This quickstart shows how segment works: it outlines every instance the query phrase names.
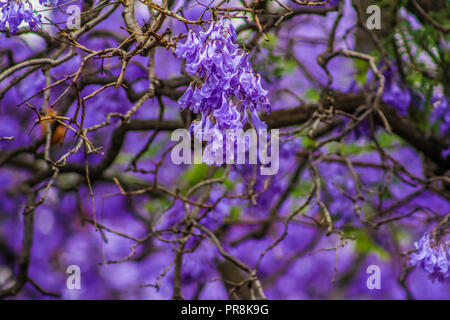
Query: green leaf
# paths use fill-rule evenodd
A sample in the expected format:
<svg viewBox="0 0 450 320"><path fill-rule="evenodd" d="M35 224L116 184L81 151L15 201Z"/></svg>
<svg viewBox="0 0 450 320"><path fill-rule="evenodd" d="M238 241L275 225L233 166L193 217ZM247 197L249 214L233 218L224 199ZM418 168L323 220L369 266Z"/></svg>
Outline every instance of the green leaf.
<svg viewBox="0 0 450 320"><path fill-rule="evenodd" d="M206 178L208 171L208 165L204 163L200 163L202 164L196 164L192 165L191 169L187 170L182 177L182 181L183 180L187 181L187 186L185 187L189 188L197 184Z"/></svg>
<svg viewBox="0 0 450 320"><path fill-rule="evenodd" d="M268 33L270 34L267 34L268 41L266 41L262 42L261 47L267 49L271 50L276 47L277 43L277 40L275 35Z"/></svg>
<svg viewBox="0 0 450 320"><path fill-rule="evenodd" d="M290 74L294 72L297 67L297 61L296 61L292 59L286 59L284 62L283 67L284 73L290 73Z"/></svg>
<svg viewBox="0 0 450 320"><path fill-rule="evenodd" d="M166 208L170 206L170 201L166 198L157 198L144 204L144 208L151 214L154 214L162 211Z"/></svg>
<svg viewBox="0 0 450 320"><path fill-rule="evenodd" d="M307 137L302 137L302 146L305 148L312 147L316 146L317 142L316 141L311 139Z"/></svg>
<svg viewBox="0 0 450 320"><path fill-rule="evenodd" d="M358 59L356 59L354 63L355 63L356 72L355 79L357 82L363 85L364 84L367 82L367 75L369 68L369 63L366 61Z"/></svg>
<svg viewBox="0 0 450 320"><path fill-rule="evenodd" d="M230 212L228 218L232 220L235 220L239 218L241 214L242 208L237 206L232 206L230 210Z"/></svg>
<svg viewBox="0 0 450 320"><path fill-rule="evenodd" d="M318 102L320 99L320 95L318 91L314 89L310 88L306 90L304 95L305 95L306 98L312 102Z"/></svg>
<svg viewBox="0 0 450 320"><path fill-rule="evenodd" d="M383 248L375 243L372 239L364 230L359 229L355 229L350 232L355 238L355 249L362 253L377 253L381 259L385 260L389 259L390 255L388 251Z"/></svg>
<svg viewBox="0 0 450 320"><path fill-rule="evenodd" d="M305 181L301 183L297 186L294 188L292 193L294 197L305 197L310 193L313 183L310 181L306 181L305 179Z"/></svg>
<svg viewBox="0 0 450 320"><path fill-rule="evenodd" d="M233 182L227 178L226 178L223 183L228 191L234 189L236 183ZM214 179L218 179L223 177L225 170L222 168L218 168L214 174L213 177Z"/></svg>

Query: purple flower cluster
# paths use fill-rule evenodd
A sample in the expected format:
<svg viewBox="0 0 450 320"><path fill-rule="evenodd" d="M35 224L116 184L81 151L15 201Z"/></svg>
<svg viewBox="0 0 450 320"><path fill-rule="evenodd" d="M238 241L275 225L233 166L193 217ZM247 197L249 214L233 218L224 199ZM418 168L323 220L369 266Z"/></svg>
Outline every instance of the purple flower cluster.
<svg viewBox="0 0 450 320"><path fill-rule="evenodd" d="M0 7L2 12L2 16L0 18L0 30L5 30L6 23L8 23L10 33L15 34L18 30L18 26L24 21L29 25L30 29L35 30L39 28L42 24L41 15L36 13L33 8L31 1L27 0L9 0L7 1L0 1ZM43 4L47 2L47 0L39 0L40 3Z"/></svg>
<svg viewBox="0 0 450 320"><path fill-rule="evenodd" d="M437 279L439 281L444 281L450 277L450 248L444 240L439 243L435 243L431 238L429 233L425 233L420 240L414 243L417 252L412 254L410 262L412 266L420 265L433 281Z"/></svg>
<svg viewBox="0 0 450 320"><path fill-rule="evenodd" d="M412 99L410 90L407 86L402 83L397 71L393 66L392 70L387 71L384 73L385 79L385 85L384 92L382 97L385 102L390 105L394 107L403 115L407 115L409 106Z"/></svg>
<svg viewBox="0 0 450 320"><path fill-rule="evenodd" d="M443 96L437 96L432 99L432 102L434 106L432 117L434 121L439 121L440 123L440 129L442 134L445 135L450 135L450 103L449 98L447 98Z"/></svg>
<svg viewBox="0 0 450 320"><path fill-rule="evenodd" d="M261 85L260 76L254 73L244 50L240 49L236 41L236 34L234 28L229 19L223 19L212 23L206 32L195 33L191 30L188 34L187 39L184 44L178 43L175 53L178 57L186 60L186 71L200 80L192 82L186 92L178 101L181 109L188 108L196 113L200 113L202 117L201 122L193 123L191 127L196 135L204 130L212 129L223 134L226 129L242 129L247 122L249 112L254 126L257 130L266 128L265 124L260 119L257 112L262 111L270 112L270 105L267 98L267 91L263 89Z"/></svg>

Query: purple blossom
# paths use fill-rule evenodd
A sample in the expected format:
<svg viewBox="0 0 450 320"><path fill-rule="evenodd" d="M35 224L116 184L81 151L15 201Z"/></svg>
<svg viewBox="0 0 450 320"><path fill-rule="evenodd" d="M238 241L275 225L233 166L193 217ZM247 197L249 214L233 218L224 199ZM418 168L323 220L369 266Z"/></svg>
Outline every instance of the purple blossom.
<svg viewBox="0 0 450 320"><path fill-rule="evenodd" d="M23 21L27 23L31 30L37 30L41 25L42 27L41 15L36 13L33 9L31 1L27 0L24 1L20 0L12 0L8 1L0 1L0 5L2 13L0 20L0 30L5 30L6 26L6 23L8 23L9 30L11 34L15 34L19 30L18 27ZM47 0L38 0L42 4L46 3Z"/></svg>
<svg viewBox="0 0 450 320"><path fill-rule="evenodd" d="M450 135L450 103L449 98L442 96L434 96L431 101L433 103L434 107L432 115L432 120L440 122L440 129L442 134L446 135Z"/></svg>
<svg viewBox="0 0 450 320"><path fill-rule="evenodd" d="M412 99L410 91L405 85L401 83L401 80L396 70L391 70L384 73L386 83L385 86L384 92L382 97L385 102L391 105L397 109L402 115L407 115L409 106Z"/></svg>
<svg viewBox="0 0 450 320"><path fill-rule="evenodd" d="M444 240L436 244L431 238L429 233L425 233L420 240L414 243L417 252L412 254L410 262L412 266L420 265L423 270L427 273L432 280L444 281L450 277L450 248Z"/></svg>
<svg viewBox="0 0 450 320"><path fill-rule="evenodd" d="M236 34L233 26L227 18L212 23L208 31L197 34L191 30L188 34L186 42L177 46L175 53L178 57L186 60L186 71L191 75L201 77L202 83L193 82L183 96L178 101L182 109L187 108L204 115L213 115L217 121L217 127L233 128L228 121L227 111L243 113L247 110L251 112L258 111L270 111L270 105L267 98L267 91L262 88L259 75L254 73L250 64L247 59L247 55L236 43ZM266 127L260 121L257 114L252 116L258 126ZM242 122L238 127L243 127L247 120L246 116L238 115Z"/></svg>
<svg viewBox="0 0 450 320"><path fill-rule="evenodd" d="M212 23L209 29L205 32L194 33L190 31L184 44L179 44L175 50L175 54L186 61L186 70L190 75L200 77L199 81L192 82L182 97L178 100L179 106L183 109L187 108L202 115L202 121L192 123L191 129L197 135L205 129L214 129L222 133L227 129L242 129L248 120L248 112L250 112L252 122L257 130L266 128L265 123L260 120L257 112L265 111L270 113L270 105L267 98L267 91L262 88L260 76L254 73L245 53L236 43L236 34L233 26L227 18Z"/></svg>
<svg viewBox="0 0 450 320"><path fill-rule="evenodd" d="M211 178L226 178L187 195L192 186L209 178L210 170L204 166L175 165L167 155L169 134L162 126L157 134L148 130L127 130L121 141L114 133L122 131L120 118L112 117L110 125L89 133L88 138L102 154L88 154L89 166L100 169L111 154L116 155L102 176L91 180L98 221L107 230L87 222L94 217L91 193L86 182L84 147L72 155L48 191L45 201L34 210L33 245L28 273L29 281L13 299L50 299L32 285L31 279L46 291L61 294L63 299L172 299L176 272L173 264L180 238L185 236L189 217L195 212L195 222L217 234L224 250L252 268L266 252L257 269L257 275L268 299L406 299L450 299L450 281L442 276L448 263L450 242L434 241L430 231L428 244L421 244L412 256L419 269L429 268L429 272L413 272L402 286L397 281L403 270L400 252L413 248L413 242L394 241L399 233L408 237L424 223L435 224L450 211L450 202L438 191L445 183L423 183L432 171L442 176L447 169L426 159L424 154L399 135L386 136L382 124L375 122L376 133L384 152L374 149L368 119L360 124L350 135L311 154L311 162L305 157L318 143L343 132L344 125L318 135L315 143L303 137L309 127L299 121L290 128L282 128L278 173L271 177L263 176L253 164L240 164L218 169ZM148 99L130 120L136 123L158 118L164 105L163 122L180 124L180 104L196 112L199 119L190 126L194 132L223 132L226 128L263 127L259 117L267 103L258 75L245 70L267 69L264 79L271 84L272 107L282 109L295 108L308 88L320 90L327 77L315 60L324 48L321 40L332 27L336 13L324 15L300 15L282 22L277 28L265 30L270 42L258 41L251 59L237 42L228 20L215 23L215 31L192 32L177 44L194 79L179 104L164 90L157 90L158 99ZM28 198L22 191L23 182L35 181L36 201L43 199L50 179L48 166L42 158L46 147L42 144L35 150L31 150L41 136L35 112L25 105L16 105L34 95L28 104L39 109L44 105L45 94L36 94L47 87L45 74L39 69L15 84L12 80L37 66L33 64L6 78L0 86L0 231L0 293L15 282L25 234L23 214ZM103 85L121 74L121 56L88 60L80 78L79 93L83 99L104 88L87 100L84 128L102 123L108 113L125 113L135 105L135 98L148 91L148 55L130 57L122 87ZM181 294L186 299L224 299L241 298L239 288L234 289L233 269L221 263L227 261L203 232L194 226L185 245L180 274ZM427 120L441 133L439 140L448 145L449 109L440 81L423 82L424 95L400 80L393 60L385 95L399 114L406 110L408 98L411 117L402 113L399 119L419 120L418 128L428 129ZM46 46L45 41L10 36L2 31L0 62L3 70L37 57L52 57L65 42L55 41L56 46ZM118 37L97 37L96 32L102 30L124 35L122 5L109 15L103 14L114 7L108 6L98 11L101 21L76 41L93 51L119 47L131 53L138 44L132 38L123 45ZM57 60L73 50L79 54L59 65L47 65L53 85L49 93L52 106L72 81L56 82L76 73L86 54L82 48L66 47ZM350 58L330 61L329 70L335 80L331 87L336 94L364 95L374 93L374 87L357 82L352 89L346 88L348 75L358 71ZM177 89L180 61L169 50L155 50L156 85ZM357 21L356 12L347 0L336 35L336 48L371 49L355 47L352 27ZM362 226L351 199L357 192L348 164L342 161L343 157L349 160L358 176L363 197L358 199L364 217L374 223L399 217L377 229ZM310 164L317 165L322 200L331 214L334 233L327 237L323 231L326 226L322 209L316 203L315 183ZM185 29L185 24L168 15L160 32L171 42ZM109 180L116 175L126 190L140 190L153 183L175 192L174 197L166 192L119 194L117 183ZM79 90L72 90L55 107L59 115L75 116L79 100L66 99ZM183 16L188 20L209 19L212 13L203 6L184 5ZM67 267L74 264L81 268L82 290L67 289ZM380 265L382 280L381 290L367 290L368 265ZM72 148L81 137L69 132L63 146L52 146L50 156L55 160ZM130 170L129 161L147 145L152 140L135 170ZM353 118L330 112L320 127L340 118L347 124ZM53 22L63 22L67 17L66 8L51 11ZM357 236L337 251L320 249L335 248L341 236ZM306 68L295 67L291 74L290 50ZM143 27L148 20L147 12L136 11L137 22ZM446 50L444 40L436 39L436 54ZM19 0L0 0L0 10L5 9ZM289 216L307 203L311 191L311 202L285 225ZM429 102L428 91L430 86L440 87ZM412 50L416 53L415 37L406 34ZM213 140L206 147L219 151L221 144ZM270 250L266 251L286 230L286 237ZM123 263L104 263L122 260L130 255L135 244L136 253ZM284 124L283 118L274 116L274 128ZM51 39L58 40L59 33L49 28ZM28 150L4 162L16 150ZM443 282L429 280L429 274L443 278ZM256 29L247 29L248 37L260 32ZM369 70L368 83L377 81ZM430 119L420 119L427 111L431 112ZM47 0L47 5L55 5L58 0ZM315 102L304 106L314 111ZM212 207L203 209L192 201ZM404 52L403 42L398 41L400 52ZM424 109L424 101L435 107ZM24 0L19 3L28 9L28 2ZM35 10L37 1L28 0ZM273 71L277 68L283 69L278 76ZM20 25L28 29L28 24L22 20ZM163 32L170 26L172 35ZM313 11L324 7L309 6ZM12 135L15 140L1 140ZM6 19L5 29L11 29ZM393 159L383 159L384 153ZM148 239L137 244L136 239Z"/></svg>

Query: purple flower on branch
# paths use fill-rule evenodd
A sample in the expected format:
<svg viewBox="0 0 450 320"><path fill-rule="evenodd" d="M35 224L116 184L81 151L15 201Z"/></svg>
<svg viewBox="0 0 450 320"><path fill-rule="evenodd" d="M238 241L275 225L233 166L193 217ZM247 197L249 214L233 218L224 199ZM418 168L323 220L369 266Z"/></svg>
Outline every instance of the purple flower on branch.
<svg viewBox="0 0 450 320"><path fill-rule="evenodd" d="M450 248L444 240L436 244L431 238L429 233L425 233L420 240L414 243L414 245L418 252L412 253L410 262L412 266L420 265L423 270L427 273L432 280L444 281L450 277Z"/></svg>
<svg viewBox="0 0 450 320"><path fill-rule="evenodd" d="M0 18L0 30L5 30L7 22L11 34L15 34L19 30L18 27L23 21L27 23L31 30L37 30L41 25L42 27L41 15L36 13L33 9L31 1L27 0L10 0L8 1L0 1L0 6L2 14ZM47 0L39 0L40 3L43 4L47 2Z"/></svg>
<svg viewBox="0 0 450 320"><path fill-rule="evenodd" d="M201 113L204 118L214 122L214 128L219 130L243 128L248 119L247 111L251 113L252 122L256 129L266 128L265 124L260 120L257 111L270 111L270 105L267 98L267 91L262 88L260 81L260 76L254 73L250 64L247 59L247 54L236 43L236 33L229 19L223 19L212 23L209 29L205 32L195 33L191 30L188 34L186 42L177 46L175 54L186 61L186 71L191 75L201 79L192 83L178 102L182 109L188 108L197 113Z"/></svg>
<svg viewBox="0 0 450 320"><path fill-rule="evenodd" d="M191 125L191 129L196 137L202 140L201 135L207 129L212 129L219 134L224 134L227 129L243 129L249 118L248 113L250 113L253 126L258 130L267 128L266 124L260 120L258 112L270 112L270 106L267 96L267 91L262 88L260 76L254 73L247 57L247 53L238 47L235 29L229 19L222 19L212 23L206 32L194 33L191 29L184 44L178 43L175 54L186 61L186 72L196 78L178 101L182 110L188 108L196 113L200 113L202 118ZM230 143L237 142L237 137L228 137ZM203 159L208 163L213 163L212 159ZM213 150L217 150L218 146L213 146ZM208 146L212 143L213 139L208 142Z"/></svg>

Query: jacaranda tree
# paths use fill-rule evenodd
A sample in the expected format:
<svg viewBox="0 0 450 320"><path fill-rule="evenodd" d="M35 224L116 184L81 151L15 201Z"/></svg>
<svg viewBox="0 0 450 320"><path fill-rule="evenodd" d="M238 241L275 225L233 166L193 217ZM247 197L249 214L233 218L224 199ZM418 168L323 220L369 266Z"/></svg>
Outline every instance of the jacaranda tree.
<svg viewBox="0 0 450 320"><path fill-rule="evenodd" d="M450 299L450 2L446 0L331 0L325 1L273 0L0 0L0 297L28 299L54 298L84 299Z"/></svg>

